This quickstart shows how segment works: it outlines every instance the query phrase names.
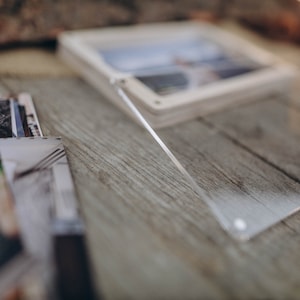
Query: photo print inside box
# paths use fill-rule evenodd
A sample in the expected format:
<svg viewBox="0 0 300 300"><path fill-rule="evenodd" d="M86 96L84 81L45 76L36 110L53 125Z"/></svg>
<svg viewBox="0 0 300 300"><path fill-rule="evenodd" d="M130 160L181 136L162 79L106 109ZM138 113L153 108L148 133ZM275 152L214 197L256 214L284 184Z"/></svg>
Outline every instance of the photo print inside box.
<svg viewBox="0 0 300 300"><path fill-rule="evenodd" d="M263 66L237 51L229 51L216 43L204 38L191 38L184 39L165 41L158 43L121 47L103 50L99 49L99 52L107 63L116 70L132 74L139 80L159 95L168 95L183 90L193 89L216 82L220 80L242 75L262 68Z"/></svg>

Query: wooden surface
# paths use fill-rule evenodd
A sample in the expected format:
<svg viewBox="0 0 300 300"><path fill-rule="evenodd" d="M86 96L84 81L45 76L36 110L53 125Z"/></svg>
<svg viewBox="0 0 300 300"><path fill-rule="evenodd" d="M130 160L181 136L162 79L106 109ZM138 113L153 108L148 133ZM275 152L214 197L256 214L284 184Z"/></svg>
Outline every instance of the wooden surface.
<svg viewBox="0 0 300 300"><path fill-rule="evenodd" d="M15 91L27 91L33 95L44 135L63 136L82 211L85 217L95 281L98 289L106 299L269 299L300 299L300 213L296 214L261 234L249 242L241 243L234 240L223 231L213 215L204 203L191 189L189 185L164 154L143 129L135 124L91 87L71 73L58 76L0 76L0 92ZM255 186L263 189L275 185L278 191L300 193L300 107L297 100L298 91L294 89L292 100L287 97L259 99L252 103L228 109L205 118L192 121L161 131L161 135L169 135L175 150L189 137L197 134L194 147L203 157L202 172L195 170L193 175L198 176L213 191L215 182L227 188L242 189L248 195L255 193ZM252 173L250 181L247 172Z"/></svg>

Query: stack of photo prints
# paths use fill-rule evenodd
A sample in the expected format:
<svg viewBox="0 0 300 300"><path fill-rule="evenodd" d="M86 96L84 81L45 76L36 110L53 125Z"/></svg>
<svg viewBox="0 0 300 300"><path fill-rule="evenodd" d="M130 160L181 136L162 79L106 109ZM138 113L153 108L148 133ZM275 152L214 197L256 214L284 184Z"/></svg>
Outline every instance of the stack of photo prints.
<svg viewBox="0 0 300 300"><path fill-rule="evenodd" d="M23 93L16 96L0 97L0 232L0 299L35 299L39 300L58 299L93 299L94 296L85 245L83 225L79 214L72 180L63 144L60 138L43 136L32 99L29 94Z"/></svg>

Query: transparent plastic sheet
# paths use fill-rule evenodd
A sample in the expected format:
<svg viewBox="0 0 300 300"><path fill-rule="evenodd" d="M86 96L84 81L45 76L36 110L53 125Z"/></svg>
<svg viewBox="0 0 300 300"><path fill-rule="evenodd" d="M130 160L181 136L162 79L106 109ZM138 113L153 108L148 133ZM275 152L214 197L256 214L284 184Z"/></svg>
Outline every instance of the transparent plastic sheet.
<svg viewBox="0 0 300 300"><path fill-rule="evenodd" d="M139 122L147 131L166 154L201 200L208 206L221 225L230 235L240 240L248 240L299 210L300 204L299 190L297 186L287 188L283 178L278 177L274 183L272 178L268 178L268 173L275 172L270 166L256 167L259 160L246 151L241 151L215 129L197 119L163 129L155 130L150 126L148 121L127 94L122 80L112 80L111 82L120 97L120 101L124 103Z"/></svg>

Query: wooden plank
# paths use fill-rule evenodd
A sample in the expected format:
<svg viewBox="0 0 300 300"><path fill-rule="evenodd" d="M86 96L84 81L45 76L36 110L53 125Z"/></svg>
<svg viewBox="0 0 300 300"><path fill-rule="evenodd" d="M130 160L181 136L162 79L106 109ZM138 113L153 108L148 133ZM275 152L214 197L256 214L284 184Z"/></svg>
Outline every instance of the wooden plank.
<svg viewBox="0 0 300 300"><path fill-rule="evenodd" d="M281 170L296 181L300 183L300 169L299 154L300 144L299 140L300 132L300 109L295 106L286 99L282 98L270 98L264 101L259 101L252 104L230 109L225 113L212 116L205 119L213 126L222 132L236 143L241 145L250 151L257 154L263 160Z"/></svg>
<svg viewBox="0 0 300 300"><path fill-rule="evenodd" d="M8 89L4 86L6 85L1 84L1 80L0 83L0 95L4 95L8 93Z"/></svg>
<svg viewBox="0 0 300 300"><path fill-rule="evenodd" d="M50 77L69 76L75 73L67 67L68 66L63 65L59 59L55 56L53 54L49 49L45 48L40 49L36 48L32 48L17 48L11 49L1 50L0 57L0 75L2 78L14 76L30 77L34 76L39 77L49 76Z"/></svg>
<svg viewBox="0 0 300 300"><path fill-rule="evenodd" d="M3 81L14 91L29 91L33 94L43 130L46 135L59 135L63 137L84 215L87 221L89 241L97 280L102 286L104 295L109 299L124 298L201 299L297 299L300 292L298 285L300 274L298 266L300 237L294 227L278 225L248 243L240 244L234 241L223 232L206 206L191 190L185 180L145 132L83 82L75 78L59 78L55 79L7 79ZM182 150L183 141L195 139L195 144L191 145L188 155L201 155L200 168L192 173L213 188L216 181L224 189L229 187L240 191L247 197L256 192L252 189L254 183L263 189L262 178L267 189L275 187L279 190L299 192L299 185L279 171L197 120L162 132L178 153ZM299 216L294 216L289 223L299 224ZM252 176L252 180L242 177L244 171ZM183 161L188 163L187 157L182 156Z"/></svg>
<svg viewBox="0 0 300 300"><path fill-rule="evenodd" d="M186 167L195 180L212 196L207 201L211 201L225 218L224 222L229 222L228 227L237 235L233 222L238 219L242 219L248 223L249 234L253 234L269 225L279 218L285 217L300 207L299 196L299 184L291 179L280 171L276 169L247 151L226 138L213 129L210 130L211 134L207 134L202 124L195 122L188 123L169 129L161 131L164 139L168 141L175 154Z"/></svg>
<svg viewBox="0 0 300 300"><path fill-rule="evenodd" d="M82 205L87 222L91 251L96 275L96 282L100 283L105 299L177 299L178 295L183 295L188 299L194 299L201 295L208 299L218 299L222 296L220 289L215 289L209 278L200 275L192 268L170 251L161 240L159 235L146 226L145 222L137 217L123 199L110 192L100 182L101 194L99 188L99 182L88 179L76 180L76 185L80 187L79 196L85 201ZM76 178L77 171L82 172L82 165L79 170L73 171Z"/></svg>

